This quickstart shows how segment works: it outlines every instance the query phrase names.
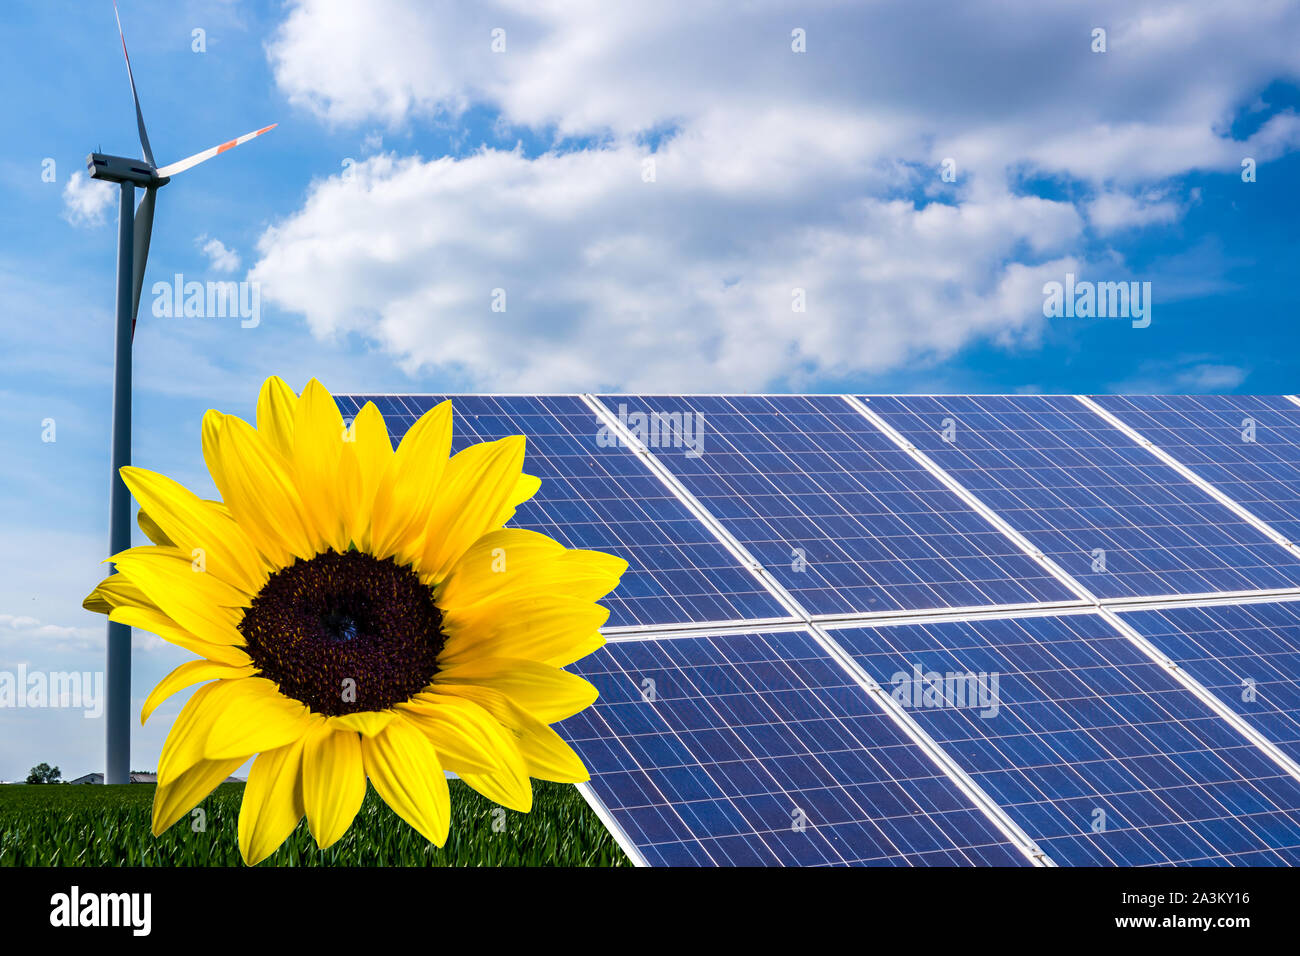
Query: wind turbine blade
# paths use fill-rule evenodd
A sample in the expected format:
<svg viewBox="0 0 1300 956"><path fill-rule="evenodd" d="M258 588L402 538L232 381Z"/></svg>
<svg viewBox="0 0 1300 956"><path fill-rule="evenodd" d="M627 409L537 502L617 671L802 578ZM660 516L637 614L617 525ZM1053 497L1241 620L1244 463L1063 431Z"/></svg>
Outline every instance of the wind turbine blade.
<svg viewBox="0 0 1300 956"><path fill-rule="evenodd" d="M155 165L154 159L149 141L135 84L132 70L116 1L114 0L114 11L125 57L135 108L139 135L144 157L151 165Z"/></svg>
<svg viewBox="0 0 1300 956"><path fill-rule="evenodd" d="M156 198L157 187L149 186L136 211L134 222L133 257L132 335L133 336L138 312L150 243Z"/></svg>
<svg viewBox="0 0 1300 956"><path fill-rule="evenodd" d="M272 124L196 154L157 170L159 177L169 177L189 169L217 155L249 141L275 128L279 124Z"/></svg>

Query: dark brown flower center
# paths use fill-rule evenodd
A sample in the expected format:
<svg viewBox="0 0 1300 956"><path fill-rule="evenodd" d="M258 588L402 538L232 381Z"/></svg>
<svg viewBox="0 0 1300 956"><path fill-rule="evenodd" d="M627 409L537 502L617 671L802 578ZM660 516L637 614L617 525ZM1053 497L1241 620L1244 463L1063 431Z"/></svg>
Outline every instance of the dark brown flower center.
<svg viewBox="0 0 1300 956"><path fill-rule="evenodd" d="M238 628L247 642L246 650L263 676L279 685L280 692L307 705L314 712L330 716L385 709L426 688L438 670L437 659L443 647L442 616L430 590L409 567L356 551L340 553L331 550L275 571L247 608Z"/></svg>

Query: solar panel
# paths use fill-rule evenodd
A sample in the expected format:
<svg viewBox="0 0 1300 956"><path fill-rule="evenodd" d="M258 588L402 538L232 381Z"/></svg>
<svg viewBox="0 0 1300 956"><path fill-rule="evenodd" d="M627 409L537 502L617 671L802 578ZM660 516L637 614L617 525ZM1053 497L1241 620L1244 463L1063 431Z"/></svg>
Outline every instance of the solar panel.
<svg viewBox="0 0 1300 956"><path fill-rule="evenodd" d="M1125 620L1267 737L1294 760L1300 761L1300 604L1281 602L1196 608L1191 607L1125 613Z"/></svg>
<svg viewBox="0 0 1300 956"><path fill-rule="evenodd" d="M528 440L525 470L543 479L539 494L520 508L512 524L549 535L569 547L601 550L625 558L631 564L617 591L604 602L611 610L609 626L788 618L788 613L737 560L628 449L597 445L599 424L593 412L576 396L454 396L456 451L472 443L524 433ZM385 418L395 443L423 413L444 399L432 396L356 396L337 398L345 418L355 414L368 401L373 401Z"/></svg>
<svg viewBox="0 0 1300 956"><path fill-rule="evenodd" d="M519 433L529 438L528 469L544 483L513 521L569 545L621 554L631 566L609 604L618 637L572 667L599 687L597 704L558 726L593 773L587 793L638 861L654 864L1025 865L1031 862L1006 834L1017 828L1057 864L1300 864L1300 782L1261 738L1300 761L1300 601L1193 606L1197 595L1300 587L1300 560L1074 397L875 397L861 401L931 460L929 468L841 396L602 396L611 431L580 396L453 396L457 413L455 448ZM1101 397L1097 403L1287 536L1300 537L1300 408L1279 397ZM1123 611L1123 619L1260 732L1253 740L1098 614L1050 607L1078 597L997 529L1008 525L1101 598L1150 598L1156 609ZM829 633L945 752L948 763L933 761L813 629L772 627L820 616L840 618ZM375 396L396 439L440 397ZM1000 526L973 510L944 481L958 481L1006 523ZM1006 813L1003 830L969 798L971 781ZM652 465L616 438L624 428L647 445L660 465ZM350 417L368 397L343 396L339 407ZM884 618L919 611L926 617L909 623ZM752 574L742 550L763 566Z"/></svg>
<svg viewBox="0 0 1300 956"><path fill-rule="evenodd" d="M1082 865L1227 864L1300 864L1300 785L1096 614L834 629L830 635L869 673L907 706L911 715L1057 863Z"/></svg>
<svg viewBox="0 0 1300 956"><path fill-rule="evenodd" d="M1283 397L1251 396L1094 396L1097 403L1157 445L1293 541L1300 542L1300 407Z"/></svg>
<svg viewBox="0 0 1300 956"><path fill-rule="evenodd" d="M797 396L613 396L601 400L622 419L640 415L660 425L652 452L810 613L822 615L1070 600L1076 596L840 398Z"/></svg>
<svg viewBox="0 0 1300 956"><path fill-rule="evenodd" d="M926 397L870 397L868 406L1095 594L1108 598L1291 588L1300 585L1300 561L1074 399L1048 396Z"/></svg>
<svg viewBox="0 0 1300 956"><path fill-rule="evenodd" d="M601 696L594 706L557 726L592 771L591 788L651 865L883 865L958 864L1024 865L1028 862L989 821L807 633L786 632L618 641L572 667L598 687Z"/></svg>

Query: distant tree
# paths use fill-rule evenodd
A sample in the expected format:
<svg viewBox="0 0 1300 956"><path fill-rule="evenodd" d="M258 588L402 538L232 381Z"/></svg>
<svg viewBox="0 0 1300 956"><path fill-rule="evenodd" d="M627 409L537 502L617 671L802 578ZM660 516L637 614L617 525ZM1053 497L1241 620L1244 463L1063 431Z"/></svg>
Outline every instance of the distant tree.
<svg viewBox="0 0 1300 956"><path fill-rule="evenodd" d="M26 780L26 784L47 784L60 782L61 772L57 766L51 767L48 763L42 762L31 769Z"/></svg>

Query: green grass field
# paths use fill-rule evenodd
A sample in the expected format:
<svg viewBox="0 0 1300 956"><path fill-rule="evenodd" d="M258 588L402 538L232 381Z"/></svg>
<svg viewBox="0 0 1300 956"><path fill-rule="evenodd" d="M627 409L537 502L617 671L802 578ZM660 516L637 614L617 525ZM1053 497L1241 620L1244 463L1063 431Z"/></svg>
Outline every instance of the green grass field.
<svg viewBox="0 0 1300 956"><path fill-rule="evenodd" d="M535 781L533 812L524 815L497 807L459 781L451 780L452 823L449 840L443 849L432 846L393 813L371 789L349 832L327 851L317 850L304 822L263 866L629 866L630 862L573 786ZM154 785L0 785L0 866L243 866L237 843L237 819L244 784L221 784L201 805L203 820L186 816L157 839L149 830Z"/></svg>

